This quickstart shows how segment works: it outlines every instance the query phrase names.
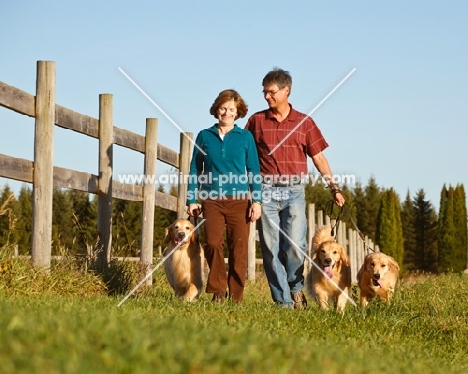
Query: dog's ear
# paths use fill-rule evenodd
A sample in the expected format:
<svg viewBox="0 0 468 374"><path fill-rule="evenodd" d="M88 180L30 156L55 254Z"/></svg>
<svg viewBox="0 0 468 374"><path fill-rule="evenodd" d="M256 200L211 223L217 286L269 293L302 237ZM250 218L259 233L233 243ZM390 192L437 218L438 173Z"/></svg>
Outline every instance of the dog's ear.
<svg viewBox="0 0 468 374"><path fill-rule="evenodd" d="M350 266L350 259L345 250L341 245L340 247L340 256L342 261L345 266Z"/></svg>
<svg viewBox="0 0 468 374"><path fill-rule="evenodd" d="M364 259L364 265L366 270L367 270L373 260L374 257L376 257L372 255L375 253L370 253L366 255ZM375 262L375 259L374 260Z"/></svg>
<svg viewBox="0 0 468 374"><path fill-rule="evenodd" d="M193 224L190 224L190 231L192 232L190 236L189 243L191 245L195 245L197 243L196 236L197 233L194 230L193 232L194 228Z"/></svg>
<svg viewBox="0 0 468 374"><path fill-rule="evenodd" d="M356 278L360 284L360 282L364 273L366 272L369 260L369 255L366 255L364 259L364 261L359 270L357 274Z"/></svg>
<svg viewBox="0 0 468 374"><path fill-rule="evenodd" d="M174 233L173 230L174 224L171 224L170 226L166 228L165 233L165 239L164 237L163 243L166 244L170 242L174 237Z"/></svg>
<svg viewBox="0 0 468 374"><path fill-rule="evenodd" d="M397 273L399 273L400 269L399 265L393 257L389 256L389 266L391 269Z"/></svg>
<svg viewBox="0 0 468 374"><path fill-rule="evenodd" d="M332 241L333 241L333 239L330 233L331 233L331 227L329 226L324 226L317 230L314 235L312 239L312 248L316 250L318 249L323 242Z"/></svg>
<svg viewBox="0 0 468 374"><path fill-rule="evenodd" d="M313 248L314 252L316 252L320 244L320 243L317 239L317 234L316 234L313 239L312 244L312 250Z"/></svg>
<svg viewBox="0 0 468 374"><path fill-rule="evenodd" d="M365 270L364 263L359 270L356 276L356 281L357 279L358 283L360 283L364 272Z"/></svg>
<svg viewBox="0 0 468 374"><path fill-rule="evenodd" d="M312 255L312 260L315 260L316 259L318 255L319 249L318 247L315 247L313 252Z"/></svg>

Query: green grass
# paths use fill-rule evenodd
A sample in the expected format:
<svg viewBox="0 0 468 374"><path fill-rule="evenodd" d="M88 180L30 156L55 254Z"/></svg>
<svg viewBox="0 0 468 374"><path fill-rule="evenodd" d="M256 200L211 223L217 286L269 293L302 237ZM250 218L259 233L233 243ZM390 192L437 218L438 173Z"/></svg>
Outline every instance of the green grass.
<svg viewBox="0 0 468 374"><path fill-rule="evenodd" d="M213 304L205 293L198 302L187 304L174 299L162 271L155 271L153 287L129 298L120 308L116 306L136 282L128 280L130 274L137 278L138 269L129 270L128 265L114 265L116 277L105 280L67 264L58 265L49 273L34 270L24 261L0 256L0 366L3 373L269 373L468 373L468 277L454 274L423 278L415 282L399 284L393 304L373 303L366 311L348 304L344 317L340 313L320 311L309 299L309 307L304 311L274 308L265 279L260 275L255 283L248 283L243 304ZM125 287L118 289L115 283L124 279Z"/></svg>

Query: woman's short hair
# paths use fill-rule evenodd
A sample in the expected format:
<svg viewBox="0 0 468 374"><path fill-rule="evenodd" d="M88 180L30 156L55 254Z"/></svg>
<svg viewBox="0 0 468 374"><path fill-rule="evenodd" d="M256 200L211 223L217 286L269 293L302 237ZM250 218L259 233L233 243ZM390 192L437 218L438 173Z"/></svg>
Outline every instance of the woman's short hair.
<svg viewBox="0 0 468 374"><path fill-rule="evenodd" d="M210 109L210 114L217 118L218 118L218 110L220 106L229 101L234 100L237 110L237 115L235 119L245 117L248 111L248 106L238 92L232 89L228 89L220 92L218 96L215 100Z"/></svg>

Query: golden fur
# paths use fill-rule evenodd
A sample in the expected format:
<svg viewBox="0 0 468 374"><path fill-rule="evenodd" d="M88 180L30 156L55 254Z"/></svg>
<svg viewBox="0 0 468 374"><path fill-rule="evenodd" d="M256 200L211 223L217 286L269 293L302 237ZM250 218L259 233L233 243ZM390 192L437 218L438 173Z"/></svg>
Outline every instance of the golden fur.
<svg viewBox="0 0 468 374"><path fill-rule="evenodd" d="M328 225L317 231L314 236L312 245L314 250L310 272L306 275L306 289L309 295L317 301L321 308L327 310L332 302L337 310L344 312L345 307L348 300L349 290L351 286L351 275L350 260L343 247L334 241L331 235L331 229Z"/></svg>
<svg viewBox="0 0 468 374"><path fill-rule="evenodd" d="M168 281L179 299L187 301L192 301L199 297L202 291L204 280L204 253L202 247L196 242L194 233L190 233L195 229L190 221L185 219L178 219L166 229L166 235L164 241L168 246L164 252L168 254L179 244L178 248L168 257L164 263L164 268Z"/></svg>
<svg viewBox="0 0 468 374"><path fill-rule="evenodd" d="M360 290L360 305L364 307L368 305L370 299L377 297L390 302L393 295L396 283L398 279L398 274L400 269L398 264L392 257L379 252L375 252L367 255L357 275L357 279Z"/></svg>

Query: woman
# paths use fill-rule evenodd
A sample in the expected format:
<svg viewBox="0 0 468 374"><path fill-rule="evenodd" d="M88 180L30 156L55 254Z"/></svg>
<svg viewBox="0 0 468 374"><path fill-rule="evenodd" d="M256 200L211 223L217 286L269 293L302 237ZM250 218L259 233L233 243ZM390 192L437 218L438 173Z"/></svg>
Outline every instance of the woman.
<svg viewBox="0 0 468 374"><path fill-rule="evenodd" d="M191 163L187 198L188 212L189 216L196 216L201 212L196 199L201 198L205 233L205 256L210 269L205 292L214 294L212 301L223 302L226 296L236 302L242 302L247 269L249 224L259 219L261 214L261 178L257 150L251 133L238 127L234 122L238 118L243 118L247 113L247 105L239 94L234 90L229 89L221 92L216 99L210 109L210 113L218 120L217 124L200 132L197 136ZM227 277L223 251L224 244L223 233L225 227L228 253L228 272ZM225 293L228 287L229 293Z"/></svg>

